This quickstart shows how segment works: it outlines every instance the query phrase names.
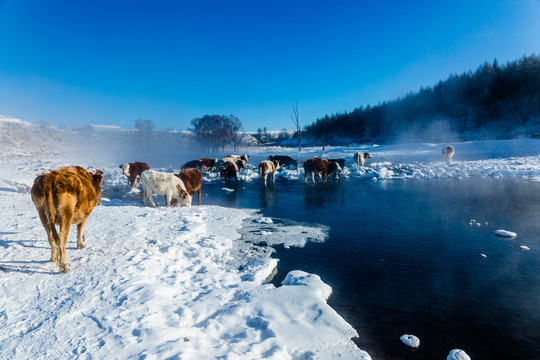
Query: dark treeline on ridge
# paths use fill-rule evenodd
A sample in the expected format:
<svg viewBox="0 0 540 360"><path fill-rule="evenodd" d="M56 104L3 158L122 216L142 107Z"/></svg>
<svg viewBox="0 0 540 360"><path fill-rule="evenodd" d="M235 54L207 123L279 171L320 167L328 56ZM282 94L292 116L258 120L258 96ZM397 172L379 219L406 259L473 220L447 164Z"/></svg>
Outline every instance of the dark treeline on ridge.
<svg viewBox="0 0 540 360"><path fill-rule="evenodd" d="M421 88L418 92L374 106L360 107L350 112L334 114L317 120L306 128L306 135L314 140L323 144L341 142L385 142L422 140L429 141L496 139L509 138L520 136L533 136L535 132L540 132L540 58L536 55L530 55L501 66L495 59L492 64L486 62L474 72L470 71L460 75L450 75L446 80L442 80L433 87Z"/></svg>

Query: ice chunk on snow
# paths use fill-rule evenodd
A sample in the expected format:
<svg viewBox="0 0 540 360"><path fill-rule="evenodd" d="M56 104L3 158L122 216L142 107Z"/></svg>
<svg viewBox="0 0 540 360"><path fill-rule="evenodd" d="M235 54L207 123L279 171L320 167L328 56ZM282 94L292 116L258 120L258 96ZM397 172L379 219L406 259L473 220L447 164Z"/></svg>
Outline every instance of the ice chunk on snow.
<svg viewBox="0 0 540 360"><path fill-rule="evenodd" d="M505 230L496 230L494 233L499 236L508 237L515 237L518 235L514 232L513 232Z"/></svg>
<svg viewBox="0 0 540 360"><path fill-rule="evenodd" d="M282 285L302 285L310 287L314 289L324 300L328 299L332 292L331 287L323 282L319 276L315 274L310 274L299 270L295 270L288 273L284 280L282 281Z"/></svg>
<svg viewBox="0 0 540 360"><path fill-rule="evenodd" d="M273 223L272 219L267 217L259 217L254 220L254 222L258 223L271 224Z"/></svg>
<svg viewBox="0 0 540 360"><path fill-rule="evenodd" d="M222 188L221 190L225 192L232 192L236 191L234 189L226 188Z"/></svg>
<svg viewBox="0 0 540 360"><path fill-rule="evenodd" d="M525 250L530 250L530 248L524 245L520 245L520 249Z"/></svg>
<svg viewBox="0 0 540 360"><path fill-rule="evenodd" d="M483 254L479 254L484 258L487 258L487 255L482 253Z"/></svg>
<svg viewBox="0 0 540 360"><path fill-rule="evenodd" d="M470 360L470 358L463 350L459 349L453 349L449 354L447 357L447 360Z"/></svg>
<svg viewBox="0 0 540 360"><path fill-rule="evenodd" d="M412 348L418 348L420 344L420 342L419 338L413 335L405 334L400 337L400 340L406 345Z"/></svg>

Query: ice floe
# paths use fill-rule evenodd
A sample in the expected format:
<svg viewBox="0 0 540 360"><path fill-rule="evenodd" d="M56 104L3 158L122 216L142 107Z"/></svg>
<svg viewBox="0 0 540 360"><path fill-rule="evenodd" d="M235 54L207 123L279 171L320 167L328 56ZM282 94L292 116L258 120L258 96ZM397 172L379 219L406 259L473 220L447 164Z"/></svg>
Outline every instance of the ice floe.
<svg viewBox="0 0 540 360"><path fill-rule="evenodd" d="M404 344L412 348L417 348L420 346L420 342L419 338L414 335L406 334L405 334L401 336L400 339Z"/></svg>

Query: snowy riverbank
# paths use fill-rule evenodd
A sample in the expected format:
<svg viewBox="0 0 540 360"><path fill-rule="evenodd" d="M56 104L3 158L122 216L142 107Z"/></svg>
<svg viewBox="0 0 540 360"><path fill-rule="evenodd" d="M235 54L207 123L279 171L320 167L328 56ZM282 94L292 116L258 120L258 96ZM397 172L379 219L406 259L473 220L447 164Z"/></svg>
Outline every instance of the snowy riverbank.
<svg viewBox="0 0 540 360"><path fill-rule="evenodd" d="M78 251L74 245L74 231L69 235L68 256L72 270L64 275L49 261L50 249L35 209L28 195L3 188L0 192L2 217L0 221L2 257L0 261L0 346L3 358L64 359L80 356L84 358L128 358L146 356L161 358L177 357L184 359L223 358L231 359L246 358L289 359L308 356L319 359L338 358L370 358L349 340L358 334L326 302L332 291L318 276L297 271L290 273L281 287L276 288L265 281L277 264L277 260L265 257L249 262L239 269L230 265L234 241L239 241L238 229L250 215L249 211L211 206L184 208L147 208L107 202L95 209L87 224L87 248Z"/></svg>

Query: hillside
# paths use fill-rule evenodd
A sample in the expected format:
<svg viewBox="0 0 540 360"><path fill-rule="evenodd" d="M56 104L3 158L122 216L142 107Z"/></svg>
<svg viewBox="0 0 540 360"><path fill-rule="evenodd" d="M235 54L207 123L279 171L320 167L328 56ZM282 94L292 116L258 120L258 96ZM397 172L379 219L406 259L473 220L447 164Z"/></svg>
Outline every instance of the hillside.
<svg viewBox="0 0 540 360"><path fill-rule="evenodd" d="M32 157L38 154L43 155L55 156L68 154L72 154L76 146L78 136L74 132L58 129L48 126L42 126L25 121L16 118L0 115L0 158L7 159Z"/></svg>

